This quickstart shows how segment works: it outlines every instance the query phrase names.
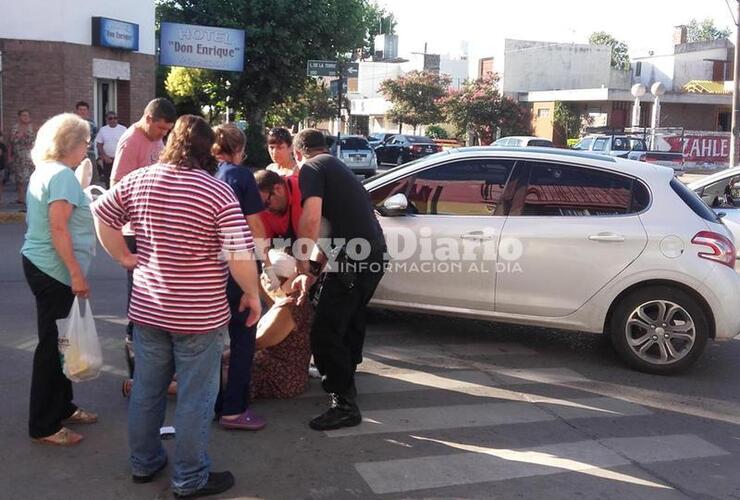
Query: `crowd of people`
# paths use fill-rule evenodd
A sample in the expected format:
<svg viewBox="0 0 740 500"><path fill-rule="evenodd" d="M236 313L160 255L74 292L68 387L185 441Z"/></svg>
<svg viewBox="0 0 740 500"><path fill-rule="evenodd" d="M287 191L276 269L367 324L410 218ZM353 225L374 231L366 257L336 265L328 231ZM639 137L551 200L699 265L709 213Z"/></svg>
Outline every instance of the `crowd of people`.
<svg viewBox="0 0 740 500"><path fill-rule="evenodd" d="M25 276L36 301L39 342L34 355L30 401L29 435L39 443L73 447L84 438L70 426L97 423L99 416L74 405L71 382L65 378L57 350L57 319L67 317L75 297L87 298L91 292L87 274L97 242L127 271L127 296L120 306L127 309L126 346L130 361L128 428L129 460L134 484L150 482L168 465L168 456L159 439L169 393L177 392L175 413L176 443L171 478L174 496L188 498L221 493L235 484L231 472L213 472L207 450L209 431L216 415L221 428L257 431L267 424L250 405L257 398L292 398L306 391L311 355L331 401L327 410L309 421L311 429L328 430L361 424L354 378L365 336L365 309L384 272L385 241L366 191L346 165L328 153L323 132L310 128L293 135L281 127L268 132L268 148L274 163L256 172L244 166L245 136L237 126L226 124L211 128L204 119L190 114L178 117L174 105L165 99L155 99L147 105L141 118L126 130L119 126L114 112L106 114L107 124L97 133L78 102L77 113L64 113L47 120L35 134L27 110L12 131L11 156L28 154L29 167L16 173L26 182L27 230L21 254ZM73 172L94 151L96 146L101 165L98 182L111 187L93 203ZM368 256L354 258L340 245L330 245L331 259L317 243L320 236L333 243L360 239L368 243ZM294 242L309 246L296 253Z"/></svg>

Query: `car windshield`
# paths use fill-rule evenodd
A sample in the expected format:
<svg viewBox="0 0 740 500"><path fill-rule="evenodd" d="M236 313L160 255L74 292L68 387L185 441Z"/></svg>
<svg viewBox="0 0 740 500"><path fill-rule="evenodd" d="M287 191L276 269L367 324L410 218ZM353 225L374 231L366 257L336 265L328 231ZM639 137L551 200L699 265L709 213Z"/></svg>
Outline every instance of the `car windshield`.
<svg viewBox="0 0 740 500"><path fill-rule="evenodd" d="M573 146L573 149L578 150L589 150L590 147L592 142L593 142L593 138L585 138L583 139Z"/></svg>
<svg viewBox="0 0 740 500"><path fill-rule="evenodd" d="M430 138L422 136L406 136L406 139L411 143L430 143L434 142Z"/></svg>
<svg viewBox="0 0 740 500"><path fill-rule="evenodd" d="M377 180L392 174L401 169L405 169L418 163L423 162L433 161L441 157L448 156L450 152L444 151L425 156L411 161L382 172L379 172L375 175L367 178L362 181L363 184L367 184L368 182Z"/></svg>

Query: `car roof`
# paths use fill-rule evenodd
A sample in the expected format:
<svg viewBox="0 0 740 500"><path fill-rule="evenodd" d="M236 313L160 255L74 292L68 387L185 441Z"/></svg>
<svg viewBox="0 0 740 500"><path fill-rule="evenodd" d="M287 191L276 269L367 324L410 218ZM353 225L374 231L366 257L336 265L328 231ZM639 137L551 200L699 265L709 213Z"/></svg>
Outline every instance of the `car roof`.
<svg viewBox="0 0 740 500"><path fill-rule="evenodd" d="M552 142L550 139L540 137L536 136L504 136L497 140L508 139L525 139L529 140L533 139L538 140L542 140Z"/></svg>
<svg viewBox="0 0 740 500"><path fill-rule="evenodd" d="M688 183L688 187L693 190L699 189L728 177L740 176L740 166L728 169L724 169L720 171L710 175L708 175L703 178L689 184Z"/></svg>
<svg viewBox="0 0 740 500"><path fill-rule="evenodd" d="M571 150L537 147L517 148L482 146L475 146L451 149L425 157L414 162L393 169L388 173L397 173L399 177L422 167L429 166L441 160L445 161L449 160L480 157L489 158L527 159L537 161L557 161L565 163L574 163L581 166L594 167L636 177L644 180L649 183L663 180L668 181L674 177L674 169L649 163ZM374 187L373 177L368 182L368 187ZM381 178L392 179L383 175Z"/></svg>

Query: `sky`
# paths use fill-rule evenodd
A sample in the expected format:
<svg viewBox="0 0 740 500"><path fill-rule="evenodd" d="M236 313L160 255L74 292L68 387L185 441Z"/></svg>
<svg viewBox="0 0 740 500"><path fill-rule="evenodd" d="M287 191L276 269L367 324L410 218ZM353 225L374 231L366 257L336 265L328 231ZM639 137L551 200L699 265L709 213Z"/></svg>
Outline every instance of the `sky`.
<svg viewBox="0 0 740 500"><path fill-rule="evenodd" d="M736 10L736 0L622 0L615 2L585 0L379 0L378 3L394 14L398 22L396 32L399 36L399 55L403 57L410 52L422 52L427 41L429 53L460 55L462 42L467 41L471 68L477 68L477 59L494 55L496 70L502 71L504 39L508 38L554 42L586 43L590 34L595 31L606 31L627 44L632 57L646 55L652 50L656 55L672 53L673 26L687 23L692 19L713 18L718 27L735 27L727 2Z"/></svg>

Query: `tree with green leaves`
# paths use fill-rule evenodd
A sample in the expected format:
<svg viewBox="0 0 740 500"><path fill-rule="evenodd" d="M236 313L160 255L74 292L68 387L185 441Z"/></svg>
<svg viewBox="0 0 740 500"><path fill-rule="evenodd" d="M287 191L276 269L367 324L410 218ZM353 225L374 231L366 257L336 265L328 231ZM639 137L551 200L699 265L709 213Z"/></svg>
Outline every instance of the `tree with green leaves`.
<svg viewBox="0 0 740 500"><path fill-rule="evenodd" d="M553 124L558 131L562 134L563 140L579 137L584 121L584 115L573 108L573 106L562 102L556 102L554 107L553 120Z"/></svg>
<svg viewBox="0 0 740 500"><path fill-rule="evenodd" d="M499 131L501 136L518 135L531 135L531 119L528 109L508 97L502 96L498 88L499 75L493 74L465 83L461 89L452 91L441 100L440 104L448 122L454 126L459 137L471 134L477 138L477 142L484 145L491 144Z"/></svg>
<svg viewBox="0 0 740 500"><path fill-rule="evenodd" d="M405 123L413 126L415 132L418 126L439 122L443 117L438 101L447 94L450 81L449 76L417 71L411 71L398 78L385 80L381 83L379 90L391 104L391 108L387 115L401 125Z"/></svg>
<svg viewBox="0 0 740 500"><path fill-rule="evenodd" d="M261 166L269 162L264 134L266 113L273 107L300 95L307 85L306 64L309 59L324 59L333 60L339 57L349 58L352 52L366 45L370 27L366 24L371 17L368 12L372 4L367 0L273 0L267 3L262 0L160 0L156 5L156 22L166 21L241 29L246 30L245 64L243 73L212 71L207 73L209 83L223 90L229 104L247 123L247 161L256 166Z"/></svg>
<svg viewBox="0 0 740 500"><path fill-rule="evenodd" d="M589 38L589 44L594 45L601 45L611 47L611 66L616 69L627 70L630 68L630 60L628 51L628 47L625 43L614 38L611 34L602 31L592 33Z"/></svg>
<svg viewBox="0 0 740 500"><path fill-rule="evenodd" d="M275 105L268 110L265 123L270 127L279 126L294 128L305 121L309 127L315 127L319 122L333 119L337 114L337 108L336 99L331 96L329 89L317 80L311 79L305 82L305 87L299 95L290 97L283 102Z"/></svg>
<svg viewBox="0 0 740 500"><path fill-rule="evenodd" d="M687 25L687 43L703 42L727 38L732 34L732 30L728 27L722 28L718 28L715 24L713 19L707 18L702 21L692 18Z"/></svg>
<svg viewBox="0 0 740 500"><path fill-rule="evenodd" d="M197 68L173 67L168 69L167 75L164 84L165 90L178 110L178 114L193 114L202 115L205 107L209 109L208 119L211 123L226 107L225 94L223 90L211 82L211 71Z"/></svg>

